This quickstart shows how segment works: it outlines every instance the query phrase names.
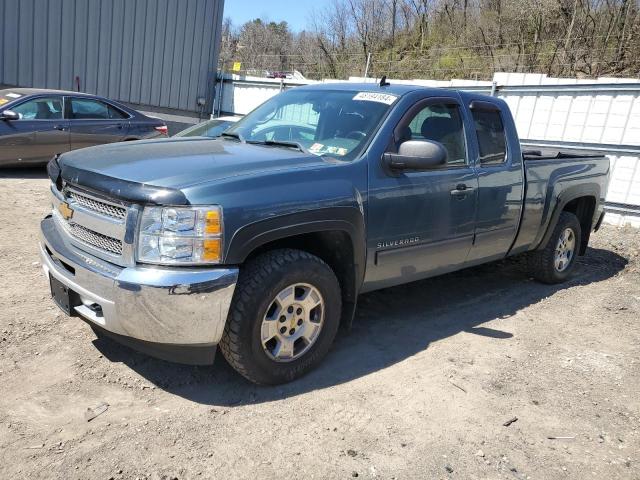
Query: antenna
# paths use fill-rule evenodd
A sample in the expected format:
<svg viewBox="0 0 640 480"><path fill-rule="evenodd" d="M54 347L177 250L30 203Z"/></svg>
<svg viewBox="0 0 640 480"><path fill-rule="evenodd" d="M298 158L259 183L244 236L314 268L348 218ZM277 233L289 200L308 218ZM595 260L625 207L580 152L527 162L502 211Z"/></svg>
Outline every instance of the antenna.
<svg viewBox="0 0 640 480"><path fill-rule="evenodd" d="M386 75L383 75L380 81L379 86L381 87L390 86L390 84L391 83L387 82L387 78Z"/></svg>

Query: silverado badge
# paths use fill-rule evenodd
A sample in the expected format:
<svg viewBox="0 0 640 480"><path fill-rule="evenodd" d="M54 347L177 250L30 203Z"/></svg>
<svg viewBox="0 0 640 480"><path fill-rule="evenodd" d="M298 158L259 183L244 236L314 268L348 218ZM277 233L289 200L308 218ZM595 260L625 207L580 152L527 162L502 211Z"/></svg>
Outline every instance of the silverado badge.
<svg viewBox="0 0 640 480"><path fill-rule="evenodd" d="M406 246L417 243L421 240L419 236L415 236L413 237L406 238L395 240L378 242L376 246L377 249L392 247L397 247Z"/></svg>
<svg viewBox="0 0 640 480"><path fill-rule="evenodd" d="M59 204L58 209L60 213L65 220L70 220L73 216L74 210L65 202L63 202Z"/></svg>

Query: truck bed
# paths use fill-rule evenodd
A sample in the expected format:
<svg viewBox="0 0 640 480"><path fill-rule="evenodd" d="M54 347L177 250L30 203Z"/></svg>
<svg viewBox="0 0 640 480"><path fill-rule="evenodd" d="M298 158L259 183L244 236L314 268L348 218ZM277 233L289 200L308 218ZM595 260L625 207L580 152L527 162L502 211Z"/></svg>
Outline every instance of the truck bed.
<svg viewBox="0 0 640 480"><path fill-rule="evenodd" d="M528 148L524 147L522 150L522 156L525 161L527 161L561 159L586 159L603 157L602 153L582 150L570 149L564 149L560 150L553 148Z"/></svg>
<svg viewBox="0 0 640 480"><path fill-rule="evenodd" d="M522 216L517 237L510 254L515 254L534 249L542 242L555 209L572 196L580 194L594 196L597 204L603 205L609 174L609 159L600 153L546 148L536 148L537 152L533 154L524 147L523 152L525 180L525 190Z"/></svg>

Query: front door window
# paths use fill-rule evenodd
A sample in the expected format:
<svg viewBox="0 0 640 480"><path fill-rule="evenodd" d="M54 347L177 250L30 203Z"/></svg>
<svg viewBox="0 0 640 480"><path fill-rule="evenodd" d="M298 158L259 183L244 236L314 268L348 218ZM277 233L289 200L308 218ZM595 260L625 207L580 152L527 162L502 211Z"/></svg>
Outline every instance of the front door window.
<svg viewBox="0 0 640 480"><path fill-rule="evenodd" d="M30 100L14 107L11 110L20 115L20 120L57 120L63 118L62 98L58 97L44 97Z"/></svg>
<svg viewBox="0 0 640 480"><path fill-rule="evenodd" d="M408 128L404 130L410 137L403 140L431 140L439 142L444 146L447 152L447 164L454 166L465 165L467 161L466 146L462 119L458 105L448 104L430 104L421 110L409 121Z"/></svg>

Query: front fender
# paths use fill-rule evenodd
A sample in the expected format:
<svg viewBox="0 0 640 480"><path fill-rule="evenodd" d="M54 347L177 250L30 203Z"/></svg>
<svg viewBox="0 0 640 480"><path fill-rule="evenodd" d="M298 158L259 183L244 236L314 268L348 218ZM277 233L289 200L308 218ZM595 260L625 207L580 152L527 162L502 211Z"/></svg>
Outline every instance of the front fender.
<svg viewBox="0 0 640 480"><path fill-rule="evenodd" d="M238 229L230 240L225 259L225 264L241 264L256 249L271 242L304 234L327 231L342 231L348 234L351 241L354 254L354 265L356 269L356 278L360 283L364 276L364 269L366 257L365 226L363 214L357 207L330 207L304 211L277 216L255 222Z"/></svg>

